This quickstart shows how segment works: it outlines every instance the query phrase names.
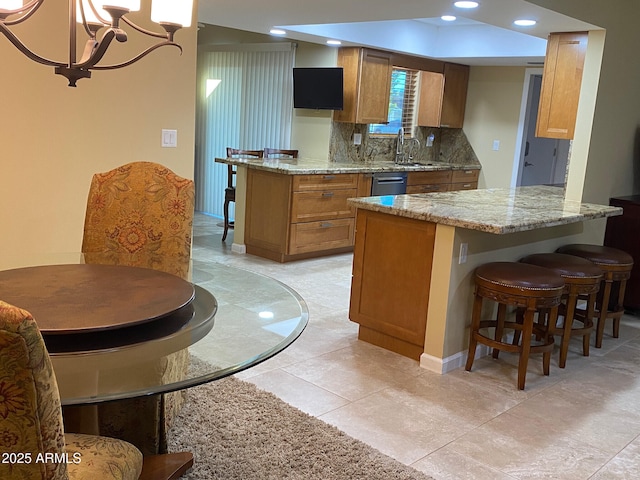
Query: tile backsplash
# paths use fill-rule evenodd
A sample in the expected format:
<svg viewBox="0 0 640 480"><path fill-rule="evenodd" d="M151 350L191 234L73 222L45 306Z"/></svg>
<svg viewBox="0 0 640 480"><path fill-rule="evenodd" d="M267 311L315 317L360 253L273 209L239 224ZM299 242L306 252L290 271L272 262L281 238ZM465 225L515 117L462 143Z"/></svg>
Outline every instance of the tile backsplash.
<svg viewBox="0 0 640 480"><path fill-rule="evenodd" d="M368 125L337 122L332 122L329 155L330 160L336 162L357 162L394 161L396 153L396 136L376 136L368 134ZM462 129L415 127L414 137L417 141L409 141L405 138L404 153L412 157L411 162L428 163L439 162L461 164L480 164ZM358 133L362 135L361 145L353 145L353 136ZM433 142L431 146L427 146L427 138L433 134Z"/></svg>

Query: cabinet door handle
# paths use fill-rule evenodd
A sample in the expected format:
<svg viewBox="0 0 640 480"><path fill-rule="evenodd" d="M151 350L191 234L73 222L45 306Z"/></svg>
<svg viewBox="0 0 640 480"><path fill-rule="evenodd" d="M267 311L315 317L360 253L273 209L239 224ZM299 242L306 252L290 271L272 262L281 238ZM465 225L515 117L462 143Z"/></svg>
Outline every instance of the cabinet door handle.
<svg viewBox="0 0 640 480"><path fill-rule="evenodd" d="M334 195L334 193L332 192L323 192L322 195L322 197L328 198L329 197L333 197Z"/></svg>
<svg viewBox="0 0 640 480"><path fill-rule="evenodd" d="M465 188L467 188L471 187L471 184L463 184L464 189Z"/></svg>
<svg viewBox="0 0 640 480"><path fill-rule="evenodd" d="M336 175L325 175L324 174L323 179L327 180L331 180L336 178Z"/></svg>
<svg viewBox="0 0 640 480"><path fill-rule="evenodd" d="M321 222L320 227L323 228L329 228L333 226L334 225L330 222Z"/></svg>

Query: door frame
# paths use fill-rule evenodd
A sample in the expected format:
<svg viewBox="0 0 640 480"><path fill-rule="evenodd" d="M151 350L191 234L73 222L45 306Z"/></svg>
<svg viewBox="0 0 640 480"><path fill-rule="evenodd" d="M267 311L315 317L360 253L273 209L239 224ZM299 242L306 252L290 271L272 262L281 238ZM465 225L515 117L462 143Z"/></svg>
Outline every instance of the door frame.
<svg viewBox="0 0 640 480"><path fill-rule="evenodd" d="M514 154L514 159L512 171L511 188L516 188L519 184L521 180L524 163L524 157L526 146L528 125L530 120L531 107L531 90L533 87L533 82L532 80L534 75L542 75L543 71L542 67L536 68L526 68L523 89L516 141L516 146Z"/></svg>

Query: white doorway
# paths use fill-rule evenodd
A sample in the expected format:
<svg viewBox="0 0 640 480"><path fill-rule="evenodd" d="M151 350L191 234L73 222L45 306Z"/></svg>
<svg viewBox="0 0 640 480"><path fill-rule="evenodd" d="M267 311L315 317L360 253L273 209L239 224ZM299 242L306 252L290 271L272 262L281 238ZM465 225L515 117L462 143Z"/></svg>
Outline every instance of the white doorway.
<svg viewBox="0 0 640 480"><path fill-rule="evenodd" d="M542 68L526 69L517 145L511 187L537 185L554 185L563 186L565 182L566 172L571 141L537 137L535 135L542 77Z"/></svg>

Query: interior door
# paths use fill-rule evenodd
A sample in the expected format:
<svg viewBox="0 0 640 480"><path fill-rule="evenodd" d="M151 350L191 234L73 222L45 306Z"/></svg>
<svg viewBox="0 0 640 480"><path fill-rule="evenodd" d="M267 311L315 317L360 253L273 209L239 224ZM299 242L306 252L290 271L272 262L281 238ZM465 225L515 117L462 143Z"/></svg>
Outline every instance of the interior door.
<svg viewBox="0 0 640 480"><path fill-rule="evenodd" d="M528 106L528 119L526 123L525 142L521 166L520 186L537 185L551 185L564 184L564 180L569 150L569 141L548 138L536 137L535 134L542 79L542 75L532 75Z"/></svg>

